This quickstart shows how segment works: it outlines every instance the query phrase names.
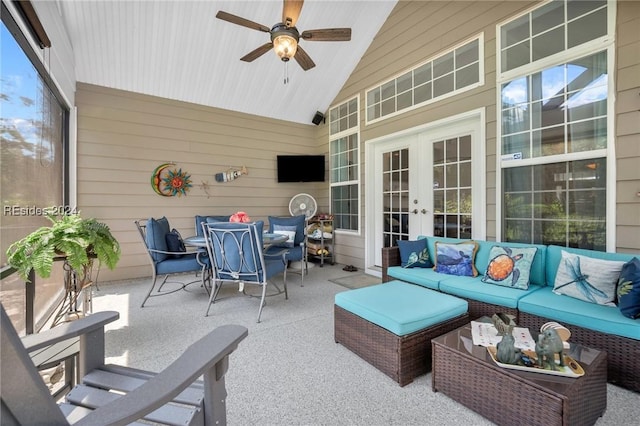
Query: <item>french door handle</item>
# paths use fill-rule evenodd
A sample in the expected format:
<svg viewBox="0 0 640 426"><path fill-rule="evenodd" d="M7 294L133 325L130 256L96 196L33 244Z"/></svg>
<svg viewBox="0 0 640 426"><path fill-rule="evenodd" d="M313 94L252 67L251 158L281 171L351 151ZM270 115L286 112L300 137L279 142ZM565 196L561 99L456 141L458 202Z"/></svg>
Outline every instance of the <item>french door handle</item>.
<svg viewBox="0 0 640 426"><path fill-rule="evenodd" d="M416 214L418 214L418 209L417 208L413 210L412 209L411 213Z"/></svg>
<svg viewBox="0 0 640 426"><path fill-rule="evenodd" d="M426 214L428 211L427 210L423 208L422 211L421 209L422 214Z"/></svg>

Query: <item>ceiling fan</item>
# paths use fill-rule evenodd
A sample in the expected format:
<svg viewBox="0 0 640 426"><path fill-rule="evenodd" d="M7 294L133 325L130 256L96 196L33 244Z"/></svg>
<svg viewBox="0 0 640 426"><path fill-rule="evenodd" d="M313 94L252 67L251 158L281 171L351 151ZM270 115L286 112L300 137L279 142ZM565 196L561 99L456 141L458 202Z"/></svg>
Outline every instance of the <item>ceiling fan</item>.
<svg viewBox="0 0 640 426"><path fill-rule="evenodd" d="M242 61L251 62L273 48L275 52L281 60L287 62L293 57L305 71L315 67L315 63L298 43L301 38L308 41L349 41L351 37L351 28L335 28L307 30L300 33L295 26L301 11L304 0L283 0L282 22L273 25L271 29L263 25L220 10L215 16L219 19L270 34L271 41L262 45L241 58Z"/></svg>

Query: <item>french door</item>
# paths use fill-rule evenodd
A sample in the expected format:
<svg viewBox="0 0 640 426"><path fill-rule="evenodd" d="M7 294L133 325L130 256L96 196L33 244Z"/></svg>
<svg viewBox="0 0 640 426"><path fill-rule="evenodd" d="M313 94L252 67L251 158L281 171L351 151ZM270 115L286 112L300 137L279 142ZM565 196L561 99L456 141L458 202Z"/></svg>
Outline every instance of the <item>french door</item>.
<svg viewBox="0 0 640 426"><path fill-rule="evenodd" d="M381 265L381 248L397 245L397 240L415 239L418 235L429 235L459 238L480 238L484 232L484 201L482 196L484 185L481 151L480 119L457 120L390 138L373 144L373 190L374 208L367 213L373 215L373 231L367 234L371 256L370 263Z"/></svg>

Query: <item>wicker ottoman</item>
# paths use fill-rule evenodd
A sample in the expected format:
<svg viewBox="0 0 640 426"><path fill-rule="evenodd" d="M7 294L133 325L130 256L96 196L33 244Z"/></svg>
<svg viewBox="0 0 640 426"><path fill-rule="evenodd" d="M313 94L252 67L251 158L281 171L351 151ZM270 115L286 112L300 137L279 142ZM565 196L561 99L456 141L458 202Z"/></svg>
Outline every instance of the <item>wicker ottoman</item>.
<svg viewBox="0 0 640 426"><path fill-rule="evenodd" d="M414 378L426 373L431 369L431 339L460 327L469 322L467 311L467 301L419 286L398 281L390 282L336 294L334 309L334 336L336 343L340 343L380 370L402 386L412 382Z"/></svg>

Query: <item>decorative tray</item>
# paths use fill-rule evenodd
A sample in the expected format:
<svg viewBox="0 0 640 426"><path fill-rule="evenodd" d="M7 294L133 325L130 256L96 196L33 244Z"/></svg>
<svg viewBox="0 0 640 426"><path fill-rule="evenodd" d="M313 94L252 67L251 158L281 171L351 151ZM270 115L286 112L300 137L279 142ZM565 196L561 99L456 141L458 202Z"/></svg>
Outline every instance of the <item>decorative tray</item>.
<svg viewBox="0 0 640 426"><path fill-rule="evenodd" d="M585 373L582 367L572 357L565 355L564 360L565 366L559 366L556 358L556 366L557 370L552 370L540 367L536 365L532 366L505 364L498 361L496 355L497 350L495 346L491 346L486 348L493 361L499 366L504 368L537 373L559 376L575 378L583 376ZM535 364L537 361L537 356L534 351L526 350L522 350L523 354L530 358Z"/></svg>

